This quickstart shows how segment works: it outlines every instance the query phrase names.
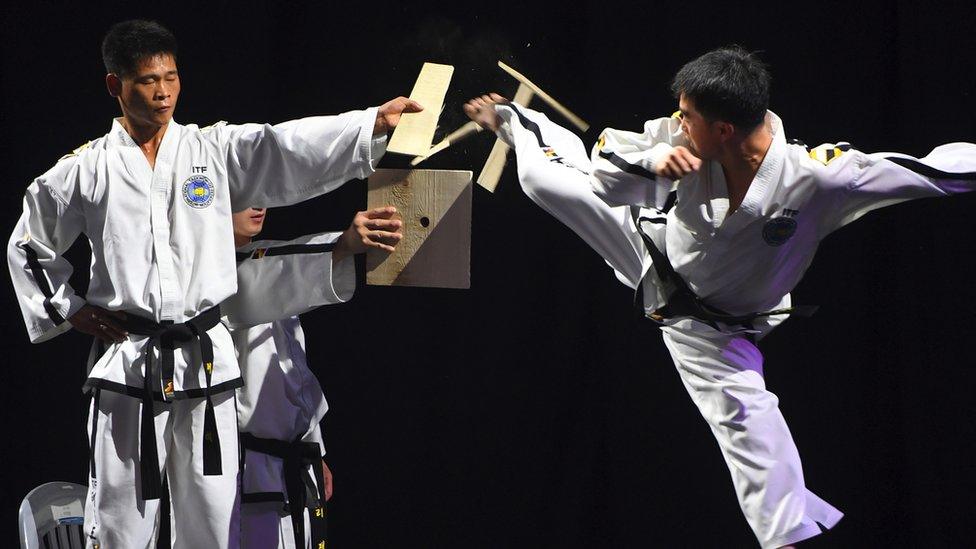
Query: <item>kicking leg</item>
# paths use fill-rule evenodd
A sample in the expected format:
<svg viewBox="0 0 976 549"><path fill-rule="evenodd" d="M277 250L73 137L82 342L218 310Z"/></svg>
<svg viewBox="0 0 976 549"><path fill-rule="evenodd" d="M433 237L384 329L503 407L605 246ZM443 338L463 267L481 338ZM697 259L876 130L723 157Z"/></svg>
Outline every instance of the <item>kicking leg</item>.
<svg viewBox="0 0 976 549"><path fill-rule="evenodd" d="M496 93L473 99L463 107L467 115L484 127L493 130L514 149L517 157L519 179L524 192L538 205L570 228L608 262L622 282L632 288L636 288L645 270L646 253L643 244L632 223L628 209L623 207L612 208L594 194L590 184L590 166L588 157L581 141L575 134L553 123L542 114L508 102Z"/></svg>

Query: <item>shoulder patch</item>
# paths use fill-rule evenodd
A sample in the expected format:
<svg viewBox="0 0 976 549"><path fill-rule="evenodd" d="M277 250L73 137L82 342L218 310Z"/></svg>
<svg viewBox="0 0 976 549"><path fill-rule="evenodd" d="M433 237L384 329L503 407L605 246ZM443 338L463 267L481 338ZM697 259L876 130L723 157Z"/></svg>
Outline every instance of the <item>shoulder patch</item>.
<svg viewBox="0 0 976 549"><path fill-rule="evenodd" d="M681 111L679 110L677 111L676 111L671 115L671 119L672 118L680 120L682 117Z"/></svg>
<svg viewBox="0 0 976 549"><path fill-rule="evenodd" d="M843 153L851 149L851 145L845 142L841 142L836 144L823 144L813 149L809 150L809 155L812 159L827 165L835 159L840 157Z"/></svg>
<svg viewBox="0 0 976 549"><path fill-rule="evenodd" d="M606 141L606 137L605 134L601 134L596 145L596 147L598 151L602 150L605 145Z"/></svg>
<svg viewBox="0 0 976 549"><path fill-rule="evenodd" d="M86 149L90 147L93 141L89 141L74 149L69 153L62 156L59 160L63 160L80 154Z"/></svg>

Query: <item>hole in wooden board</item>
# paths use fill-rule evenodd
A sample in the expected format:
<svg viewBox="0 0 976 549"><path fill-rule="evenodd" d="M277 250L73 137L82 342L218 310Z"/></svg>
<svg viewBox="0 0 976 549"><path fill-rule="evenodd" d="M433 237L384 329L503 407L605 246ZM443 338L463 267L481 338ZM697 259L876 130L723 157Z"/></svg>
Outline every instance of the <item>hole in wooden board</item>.
<svg viewBox="0 0 976 549"><path fill-rule="evenodd" d="M427 228L430 224L430 219L425 216L420 218L420 222L421 226Z"/></svg>

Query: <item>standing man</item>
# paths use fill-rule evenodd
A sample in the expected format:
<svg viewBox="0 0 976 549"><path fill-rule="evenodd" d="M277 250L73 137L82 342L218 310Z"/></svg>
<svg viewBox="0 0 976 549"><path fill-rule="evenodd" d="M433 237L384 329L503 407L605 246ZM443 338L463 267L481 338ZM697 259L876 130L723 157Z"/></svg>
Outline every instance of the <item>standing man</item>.
<svg viewBox="0 0 976 549"><path fill-rule="evenodd" d="M464 105L467 115L495 132L516 150L521 187L533 201L571 228L605 259L623 283L634 289L643 314L660 324L663 338L687 390L712 431L728 466L741 509L763 548L784 547L815 536L838 523L843 514L806 488L797 449L778 406L778 398L764 387L762 355L754 343L793 313L789 293L804 275L822 238L873 209L911 199L971 191L976 185L976 145L961 142L938 147L921 160L897 153L864 154L843 143L809 149L787 143L782 120L767 109L770 77L764 65L753 55L739 48L724 48L707 53L682 67L671 85L681 111L676 116L648 121L642 133L606 129L588 157L579 138L537 113L494 94L477 98Z"/></svg>
<svg viewBox="0 0 976 549"><path fill-rule="evenodd" d="M298 315L318 306L345 302L351 298L356 286L354 261L349 257L372 247L392 252L400 237L401 221L390 218L397 212L393 206L358 212L347 231L312 235L289 241L251 241L262 230L267 210L252 208L233 214L235 243L238 251L239 293L227 300L225 310L245 383L238 391L238 420L243 451L242 492L242 547L256 549L326 547L326 502L332 496L332 474L324 460L325 452L320 423L329 407L317 379L306 363L305 338ZM249 326L251 320L270 313L280 315L280 320Z"/></svg>
<svg viewBox="0 0 976 549"><path fill-rule="evenodd" d="M236 267L231 212L255 205L266 207L295 203L332 190L349 180L368 176L385 150L386 133L396 126L402 113L422 110L417 103L399 97L378 108L272 124L217 125L202 129L172 121L180 91L176 40L165 27L150 21L127 21L111 27L102 44L106 87L122 109L109 133L69 153L27 188L23 214L9 240L7 261L31 341L41 342L72 328L97 337L85 390L92 394L90 436L92 456L85 526L89 547L140 548L153 545L162 477L168 477L173 509L175 547L237 547L239 527L237 424L234 391L242 382L230 334L220 322L220 303L236 291ZM61 254L83 233L92 245L91 282L85 299L77 295L68 283L71 267Z"/></svg>

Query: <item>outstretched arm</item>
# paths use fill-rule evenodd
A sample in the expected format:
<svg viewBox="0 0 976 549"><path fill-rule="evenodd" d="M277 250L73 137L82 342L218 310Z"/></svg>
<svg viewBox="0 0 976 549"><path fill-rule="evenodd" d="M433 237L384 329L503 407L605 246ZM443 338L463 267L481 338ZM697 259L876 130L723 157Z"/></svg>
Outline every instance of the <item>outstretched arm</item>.
<svg viewBox="0 0 976 549"><path fill-rule="evenodd" d="M838 155L827 162L821 184L827 192L832 192L837 198L837 205L830 213L828 231L837 229L857 219L872 210L913 199L949 195L976 190L976 144L966 143L953 143L937 147L924 157L916 158L901 153L875 153L869 154L854 150L843 151L841 147L827 146ZM817 151L826 148L822 146L813 151L812 157L817 159Z"/></svg>
<svg viewBox="0 0 976 549"><path fill-rule="evenodd" d="M331 191L348 181L369 176L385 151L387 133L396 127L403 113L419 112L423 107L410 99L399 97L378 107L331 116L310 117L274 125L269 124L219 125L210 130L208 134L226 156L226 165L232 205L235 211L250 207L272 207L293 204Z"/></svg>

